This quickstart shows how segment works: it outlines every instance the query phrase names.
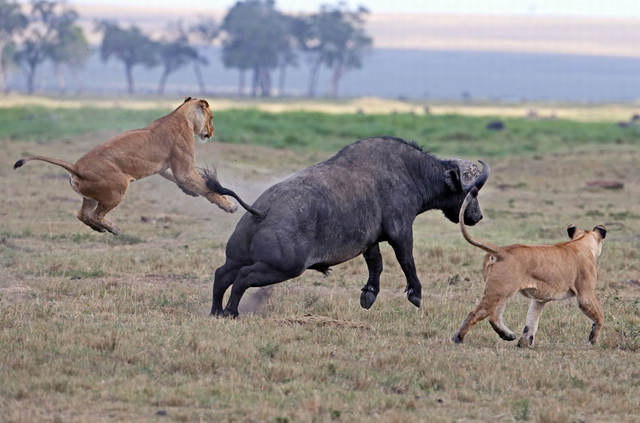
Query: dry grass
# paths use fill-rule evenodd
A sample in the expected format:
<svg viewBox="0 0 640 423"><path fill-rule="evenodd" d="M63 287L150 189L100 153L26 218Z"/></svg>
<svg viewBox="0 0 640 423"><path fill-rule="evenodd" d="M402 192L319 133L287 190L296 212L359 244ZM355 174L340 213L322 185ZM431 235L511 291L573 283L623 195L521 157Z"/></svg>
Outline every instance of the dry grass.
<svg viewBox="0 0 640 423"><path fill-rule="evenodd" d="M480 296L482 252L464 243L457 227L433 211L415 219L415 257L424 289L423 309L417 310L403 297L404 279L390 248L384 246L383 290L371 311L359 307L359 288L366 282L366 267L361 257L336 267L329 278L311 270L301 277L275 286L269 295L253 302L259 290L245 298L245 314L236 320L208 318L214 270L224 261L224 245L240 215L228 215L203 200L190 198L158 176L133 184L123 203L109 216L125 231L122 237L94 233L74 218L81 201L71 190L61 169L36 161L15 172L10 165L25 152L53 155L73 160L89 149L90 141L74 139L56 144L0 143L0 400L0 421L227 421L246 422L349 421L353 422L486 421L490 420L555 422L636 421L640 411L640 371L637 364L640 347L639 269L640 189L640 151L631 147L587 150L542 156L492 159L492 177L479 197L487 218L471 231L474 235L502 244L519 242L548 243L565 240L565 226L571 222L589 228L604 222L609 230L600 262L598 294L605 312L605 327L596 348L586 342L590 325L572 300L551 304L544 311L535 349L523 350L499 339L486 321L474 328L461 346L448 340ZM323 158L320 153L301 153L208 143L197 147L199 164L217 164L221 181L251 201L267 186L296 169ZM506 311L506 323L516 332L522 329L527 306L526 300L514 297ZM620 179L626 183L623 191L591 190L584 183L594 179Z"/></svg>

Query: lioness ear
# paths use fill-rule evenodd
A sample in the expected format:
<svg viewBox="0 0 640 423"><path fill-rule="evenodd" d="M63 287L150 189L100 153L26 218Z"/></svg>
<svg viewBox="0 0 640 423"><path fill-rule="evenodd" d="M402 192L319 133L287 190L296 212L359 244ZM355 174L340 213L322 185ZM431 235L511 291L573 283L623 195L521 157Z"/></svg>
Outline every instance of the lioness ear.
<svg viewBox="0 0 640 423"><path fill-rule="evenodd" d="M200 106L203 108L209 108L209 105L207 101L205 100L200 100Z"/></svg>
<svg viewBox="0 0 640 423"><path fill-rule="evenodd" d="M444 176L445 182L450 189L455 192L461 191L462 187L459 175L456 170L448 170L444 172Z"/></svg>
<svg viewBox="0 0 640 423"><path fill-rule="evenodd" d="M185 103L193 98L189 96L186 96L184 99L184 101Z"/></svg>
<svg viewBox="0 0 640 423"><path fill-rule="evenodd" d="M606 227L605 229L604 225L597 225L597 226L593 228L593 230L599 232L600 235L602 239L605 239L606 235Z"/></svg>
<svg viewBox="0 0 640 423"><path fill-rule="evenodd" d="M567 228L567 232L570 239L573 239L574 234L575 234L578 229L576 225L572 224L570 224Z"/></svg>

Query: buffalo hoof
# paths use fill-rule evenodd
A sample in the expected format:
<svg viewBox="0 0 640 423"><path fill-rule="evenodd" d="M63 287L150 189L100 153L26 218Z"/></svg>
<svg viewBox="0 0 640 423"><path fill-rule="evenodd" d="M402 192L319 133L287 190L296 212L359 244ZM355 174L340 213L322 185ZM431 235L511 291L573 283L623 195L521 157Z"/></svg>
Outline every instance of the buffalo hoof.
<svg viewBox="0 0 640 423"><path fill-rule="evenodd" d="M237 310L235 311L230 311L225 309L223 312L222 317L235 319L236 318L237 318L239 314Z"/></svg>
<svg viewBox="0 0 640 423"><path fill-rule="evenodd" d="M407 297L410 303L419 308L420 308L421 304L421 299L419 296L413 295L408 295L408 297Z"/></svg>
<svg viewBox="0 0 640 423"><path fill-rule="evenodd" d="M376 300L376 295L371 291L367 290L363 290L361 294L360 301L361 307L365 309L370 309Z"/></svg>
<svg viewBox="0 0 640 423"><path fill-rule="evenodd" d="M215 317L219 318L224 316L222 310L215 310L217 311L212 310L209 316L211 317Z"/></svg>

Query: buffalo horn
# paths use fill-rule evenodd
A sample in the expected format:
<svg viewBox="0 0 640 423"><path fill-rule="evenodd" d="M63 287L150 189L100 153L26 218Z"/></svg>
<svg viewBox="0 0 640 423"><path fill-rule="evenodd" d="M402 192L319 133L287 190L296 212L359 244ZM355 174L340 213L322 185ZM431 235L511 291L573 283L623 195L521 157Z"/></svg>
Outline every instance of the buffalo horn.
<svg viewBox="0 0 640 423"><path fill-rule="evenodd" d="M468 192L475 186L479 190L481 189L488 179L490 173L490 169L488 164L482 160L478 160L483 166L482 170L472 183L466 184L463 187L464 192Z"/></svg>

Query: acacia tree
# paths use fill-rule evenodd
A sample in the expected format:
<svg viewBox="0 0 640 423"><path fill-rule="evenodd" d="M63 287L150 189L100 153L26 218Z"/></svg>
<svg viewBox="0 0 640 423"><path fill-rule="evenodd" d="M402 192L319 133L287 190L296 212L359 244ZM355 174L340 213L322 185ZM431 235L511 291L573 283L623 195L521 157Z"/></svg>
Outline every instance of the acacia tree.
<svg viewBox="0 0 640 423"><path fill-rule="evenodd" d="M97 22L96 29L104 34L100 50L100 55L103 62L105 62L112 56L124 63L125 71L129 95L134 93L134 82L132 72L134 66L139 65L143 65L148 68L156 66L158 62L157 57L158 45L143 33L140 28L134 25L127 29L123 29L116 23L108 21Z"/></svg>
<svg viewBox="0 0 640 423"><path fill-rule="evenodd" d="M253 70L252 87L252 96L256 95L259 88L262 96L269 96L271 92L271 70L278 67L283 46L287 44L288 33L286 26L282 24L284 20L283 15L275 9L275 2L271 0L247 0L238 2L228 11L221 28L225 34L223 42L223 62L226 67L237 68L240 72L239 93L243 96L244 86L244 72L249 69Z"/></svg>
<svg viewBox="0 0 640 423"><path fill-rule="evenodd" d="M18 67L16 60L17 44L13 41L8 41L4 46L4 47L0 53L0 71L2 74L2 80L0 81L0 85L6 94L10 89L9 74L11 69Z"/></svg>
<svg viewBox="0 0 640 423"><path fill-rule="evenodd" d="M220 27L216 21L212 18L201 18L200 21L193 25L189 29L189 34L193 36L196 40L198 42L205 46L211 45L220 35ZM200 65L207 66L209 63L206 57L199 55L197 59L193 61L194 72L195 72L197 81L200 89L200 94L205 95L206 93L206 89Z"/></svg>
<svg viewBox="0 0 640 423"><path fill-rule="evenodd" d="M310 59L310 71L308 96L314 98L320 69L323 64L333 70L328 89L328 93L333 96L338 96L338 85L341 78L351 69L362 67L362 58L365 52L372 44L372 39L364 32L364 15L369 12L363 7L359 7L356 11L349 11L343 3L339 3L335 6L323 5L319 13L311 15L307 20L307 24L298 27L297 37L303 49L308 55Z"/></svg>
<svg viewBox="0 0 640 423"><path fill-rule="evenodd" d="M298 56L296 52L296 47L298 47L298 37L296 36L296 32L300 26L305 24L298 18L281 14L278 24L282 26L281 32L285 35L278 40L282 43L278 48L279 54L278 62L279 72L279 77L278 92L281 97L285 96L285 91L286 71L288 66L298 67Z"/></svg>
<svg viewBox="0 0 640 423"><path fill-rule="evenodd" d="M61 32L66 28L72 26L78 16L74 10L69 8L63 3L53 1L41 0L37 0L32 3L31 11L28 17L29 22L29 26L20 49L16 54L16 61L21 64L26 75L28 93L32 94L34 90L34 84L37 67L41 64L48 58L48 53L54 45L58 42Z"/></svg>
<svg viewBox="0 0 640 423"><path fill-rule="evenodd" d="M181 34L172 41L164 41L159 44L159 60L163 67L163 71L160 80L158 90L158 95L162 95L164 92L166 81L169 75L184 66L192 62L196 62L200 57L195 49L188 45L188 39L185 34Z"/></svg>
<svg viewBox="0 0 640 423"><path fill-rule="evenodd" d="M47 57L50 58L54 66L54 71L60 91L65 93L65 83L62 71L62 65L67 65L72 72L79 90L81 90L81 82L78 73L79 68L83 66L91 54L91 50L89 44L81 27L80 27L69 22L58 29L57 39L48 45L46 52Z"/></svg>
<svg viewBox="0 0 640 423"><path fill-rule="evenodd" d="M20 5L16 2L9 2L6 0L0 0L0 54L2 57L2 66L0 66L0 90L6 91L8 88L6 71L13 62L13 57L15 53L15 44L13 41L14 36L22 32L28 23L27 17L21 12Z"/></svg>

